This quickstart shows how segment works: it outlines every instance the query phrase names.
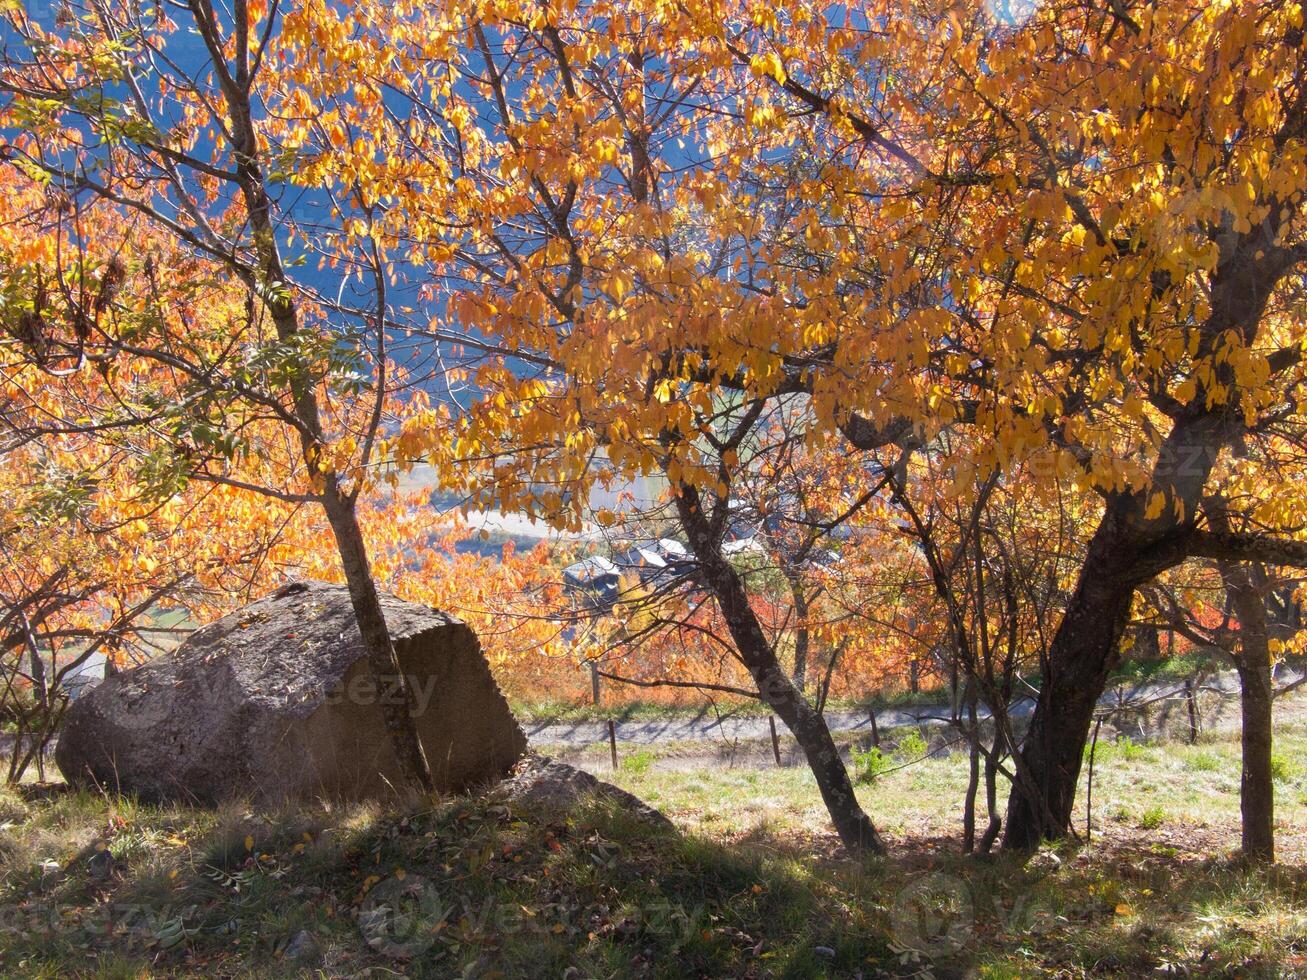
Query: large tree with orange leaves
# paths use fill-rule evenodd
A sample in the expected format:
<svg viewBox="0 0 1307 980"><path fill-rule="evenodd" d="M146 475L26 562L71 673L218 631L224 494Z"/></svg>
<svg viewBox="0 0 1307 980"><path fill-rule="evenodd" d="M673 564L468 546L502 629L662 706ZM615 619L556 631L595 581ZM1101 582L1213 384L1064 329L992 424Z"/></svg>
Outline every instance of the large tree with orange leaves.
<svg viewBox="0 0 1307 980"><path fill-rule="evenodd" d="M395 136L413 159L443 159L461 220L449 228L450 207L419 208L404 219L413 239L451 242L480 286L450 305L467 326L499 338L513 355L479 378L495 395L466 416L454 456L491 457L495 498L578 521L589 480L661 469L675 487L691 542L712 554L741 443L718 435L723 391L743 413L792 391L809 395L816 424L859 449L928 447L948 427L962 432L951 461L958 494L975 494L998 472L1067 483L1084 495L1098 525L1050 648L1039 705L1020 754L1029 784L1010 800L1006 843L1023 848L1067 828L1093 707L1116 656L1135 588L1163 569L1201 553L1302 561L1296 513L1258 521L1255 534L1216 534L1205 516L1211 483L1250 439L1288 451L1300 437L1302 201L1306 99L1301 5L1143 4L1043 3L1022 22L1002 21L988 4L881 3L834 11L801 2L767 9L626 4L523 10L513 5L443 7L412 37L437 38L435 50L400 41L392 57L413 71L398 90L416 106L449 81L425 127ZM350 44L395 43L399 8ZM725 605L747 607L718 563ZM1263 499L1283 477L1273 467L1257 473ZM476 43L459 46L449 24L470 24ZM572 489L539 496L531 481L544 479Z"/></svg>
<svg viewBox="0 0 1307 980"><path fill-rule="evenodd" d="M887 0L840 8L818 5L460 2L265 5L237 3L226 20L204 0L188 0L205 52L199 74L174 71L169 23L152 23L132 6L69 22L6 71L13 160L75 201L92 196L142 215L173 240L236 276L283 346L273 366L293 366L273 404L297 419L312 488L350 554L364 559L350 500L375 451L398 461L429 455L454 483L467 465L483 499L577 526L593 483L657 471L668 478L681 527L756 683L807 743L848 842L875 841L814 711L784 671L720 542L752 438L779 398L805 396L814 440L897 457L931 451L948 432L953 492L973 500L996 478L1021 477L1075 490L1095 528L1048 653L1039 705L1020 754L1027 785L1010 799L1006 842L1022 848L1067 829L1093 707L1115 657L1136 588L1194 554L1302 562L1298 509L1271 505L1286 471L1263 462L1294 454L1302 436L1302 203L1307 105L1301 4L1049 0L1015 22L984 1ZM437 409L410 412L384 447L321 428L325 350L300 340L341 335L305 328L306 309L355 319L382 369L381 343L403 331L485 354L457 420ZM293 237L366 286L368 309L294 279L281 255ZM280 182L313 197L318 221L300 221L276 202ZM1229 473L1254 491L1216 501L1208 491ZM385 299L393 280L413 286L412 302ZM92 312L105 277L86 277ZM1233 530L1215 531L1214 506ZM883 477L869 469L861 494Z"/></svg>

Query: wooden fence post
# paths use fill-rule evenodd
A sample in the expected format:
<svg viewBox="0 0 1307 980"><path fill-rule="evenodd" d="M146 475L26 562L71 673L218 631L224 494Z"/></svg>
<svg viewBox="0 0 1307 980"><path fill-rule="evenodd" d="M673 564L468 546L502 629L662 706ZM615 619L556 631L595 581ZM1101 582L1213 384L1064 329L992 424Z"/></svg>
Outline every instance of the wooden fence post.
<svg viewBox="0 0 1307 980"><path fill-rule="evenodd" d="M1195 685L1193 678L1186 678L1185 686L1189 726L1189 745L1197 744L1200 728L1200 723L1197 710Z"/></svg>
<svg viewBox="0 0 1307 980"><path fill-rule="evenodd" d="M618 762L617 745L614 720L610 718L607 722L610 745L611 763L614 770L618 769Z"/></svg>
<svg viewBox="0 0 1307 980"><path fill-rule="evenodd" d="M769 716L768 720L769 722L771 739L775 761L778 767L782 765L779 742L774 716Z"/></svg>

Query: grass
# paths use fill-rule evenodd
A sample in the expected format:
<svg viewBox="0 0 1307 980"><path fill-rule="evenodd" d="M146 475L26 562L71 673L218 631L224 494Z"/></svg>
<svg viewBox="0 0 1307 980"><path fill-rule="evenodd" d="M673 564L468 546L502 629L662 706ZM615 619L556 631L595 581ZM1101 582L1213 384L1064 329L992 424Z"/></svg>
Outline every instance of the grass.
<svg viewBox="0 0 1307 980"><path fill-rule="evenodd" d="M597 705L567 701L522 701L514 699L509 702L516 716L524 722L542 724L573 724L613 720L627 722L655 722L698 716L715 717L711 707L704 704L632 700L618 704L603 702ZM768 713L760 702L740 700L723 706L723 714L752 716L764 716Z"/></svg>
<svg viewBox="0 0 1307 980"><path fill-rule="evenodd" d="M303 976L849 977L862 976L1276 976L1307 973L1306 779L1291 771L1277 784L1281 867L1268 872L1250 871L1233 858L1238 838L1238 744L1225 734L1196 745L1148 745L1137 752L1099 749L1095 773L1093 842L1040 853L1026 863L1007 854L981 860L957 855L965 757L939 755L886 771L858 792L894 848L889 858L853 862L840 852L807 771L799 766L728 766L642 749L606 777L664 810L679 832L658 832L597 801L559 818L516 811L475 798L415 799L402 806L286 809L151 807L123 799L76 792L29 800L10 791L0 794L0 976ZM1282 730L1277 751L1287 760L1307 752L1307 729Z"/></svg>
<svg viewBox="0 0 1307 980"><path fill-rule="evenodd" d="M644 774L653 766L655 759L655 753L648 749L640 749L628 753L621 760L620 764L623 771L639 776Z"/></svg>

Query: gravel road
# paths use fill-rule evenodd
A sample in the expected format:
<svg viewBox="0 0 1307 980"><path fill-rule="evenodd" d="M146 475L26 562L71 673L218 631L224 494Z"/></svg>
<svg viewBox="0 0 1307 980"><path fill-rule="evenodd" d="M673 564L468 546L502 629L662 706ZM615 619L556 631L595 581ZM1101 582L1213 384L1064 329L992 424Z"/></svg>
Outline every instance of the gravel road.
<svg viewBox="0 0 1307 980"><path fill-rule="evenodd" d="M770 737L767 717L702 712L696 715L652 720L615 720L617 741L637 745L671 742L714 741L718 742L749 741ZM544 718L522 723L533 746L581 748L608 740L606 721L581 721L562 724ZM1127 710L1185 697L1183 681L1124 685L1111 688L1100 699L1100 711ZM877 709L876 718L880 729L947 723L951 713L947 704ZM832 732L862 732L871 730L868 712L831 711L825 715ZM1237 698L1238 677L1231 671L1207 678L1199 690ZM1034 698L1027 697L1014 703L1010 713L1014 719L1024 719L1033 712ZM1277 671L1277 687L1301 681L1302 673L1290 670ZM989 716L983 708L978 715L983 719Z"/></svg>

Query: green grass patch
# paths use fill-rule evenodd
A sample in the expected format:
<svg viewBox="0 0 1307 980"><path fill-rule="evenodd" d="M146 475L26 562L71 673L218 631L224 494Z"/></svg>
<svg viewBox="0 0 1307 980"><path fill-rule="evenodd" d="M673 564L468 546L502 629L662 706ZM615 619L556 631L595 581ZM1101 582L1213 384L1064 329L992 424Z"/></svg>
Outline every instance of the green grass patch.
<svg viewBox="0 0 1307 980"><path fill-rule="evenodd" d="M656 757L654 752L648 749L640 749L627 752L621 759L620 766L623 771L637 776L646 773L652 766Z"/></svg>

